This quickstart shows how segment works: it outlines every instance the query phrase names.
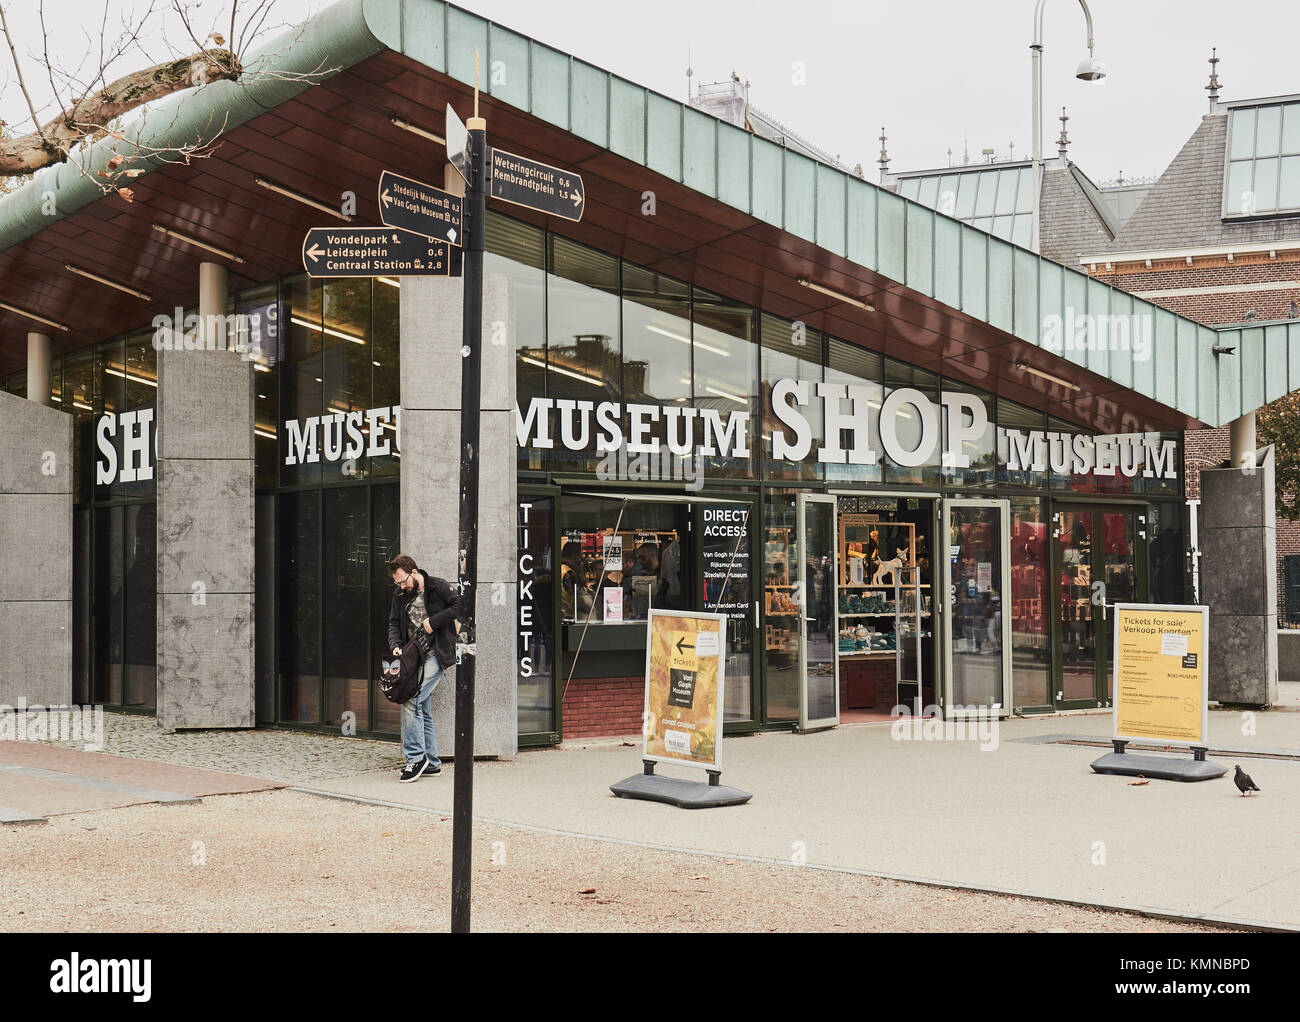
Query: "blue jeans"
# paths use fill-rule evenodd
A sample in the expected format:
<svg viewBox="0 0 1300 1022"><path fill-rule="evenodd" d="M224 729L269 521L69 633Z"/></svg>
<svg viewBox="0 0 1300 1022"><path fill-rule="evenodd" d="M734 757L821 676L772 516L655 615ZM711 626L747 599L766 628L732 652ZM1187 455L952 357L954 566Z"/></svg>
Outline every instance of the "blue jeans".
<svg viewBox="0 0 1300 1022"><path fill-rule="evenodd" d="M406 764L413 767L426 757L433 768L441 767L437 754L434 724L431 712L431 697L444 673L435 655L423 664L421 685L415 696L401 705L401 724L402 746Z"/></svg>

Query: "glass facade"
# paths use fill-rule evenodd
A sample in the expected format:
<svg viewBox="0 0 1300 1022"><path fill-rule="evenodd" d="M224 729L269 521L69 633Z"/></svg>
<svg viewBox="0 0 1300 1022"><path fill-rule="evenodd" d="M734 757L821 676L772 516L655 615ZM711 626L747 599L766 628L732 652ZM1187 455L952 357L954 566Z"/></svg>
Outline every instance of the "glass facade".
<svg viewBox="0 0 1300 1022"><path fill-rule="evenodd" d="M1139 545L1153 598L1180 603L1187 593L1182 481L1135 475L1072 475L1053 464L1051 432L1078 433L1077 427L924 370L500 215L489 213L485 269L511 281L519 409L548 398L546 429L555 446L520 445L519 733L549 742L562 735L564 696L574 678L636 677L643 668L644 639L583 638L586 629L643 621L648 606L723 607L729 618L727 721L732 730L790 724L799 717L800 670L822 669L821 646L834 636L789 628L792 599L758 599L754 579L796 590L799 498L807 493L1004 497L1011 501L1011 666L1015 706L1051 708L1052 638L1061 598L1053 584L1050 526L1059 501L1121 501L1151 516ZM374 665L385 644L391 587L384 564L398 552L400 451L346 457L350 426L395 440L396 422L362 414L399 405L398 279L314 280L297 275L234 294L229 308L262 350L255 367L257 635L255 690L258 722L395 734L397 710L377 693ZM89 567L76 580L74 658L79 696L148 711L154 705L154 491L152 478L97 483L95 461L104 448L123 463L123 429L103 431L103 416L152 409L156 395L156 360L148 332L137 332L55 360L54 393L75 420L77 561ZM948 410L942 395L959 391L982 408L989 425L945 462L939 445L916 465L886 455L879 442L882 407L901 389L920 392L942 424L953 413L969 428L971 408ZM968 196L958 181L957 202L976 216L1017 216L1019 182L996 170ZM634 437L663 449L681 430L696 454L635 467L609 455ZM787 456L800 437L772 395L776 380L799 380L810 453L799 460ZM1008 469L1008 431L1047 431L1047 465ZM928 427L916 405L904 402L890 419L899 452L917 449ZM748 508L738 544L707 539L704 516L717 508ZM803 565L816 618L828 617L833 567ZM748 451L724 447L716 433L735 411L748 414ZM318 456L309 458L284 423L316 419ZM1169 433L1177 448L1173 460L1181 475L1181 436ZM611 402L618 411L602 420L599 403ZM822 446L843 454L819 459ZM26 386L16 374L4 389ZM700 457L711 436L718 448Z"/></svg>
<svg viewBox="0 0 1300 1022"><path fill-rule="evenodd" d="M1033 172L1031 164L1018 164L1001 167L965 167L901 178L898 187L899 194L1017 245L1026 246L1030 244L1032 232L1033 196Z"/></svg>
<svg viewBox="0 0 1300 1022"><path fill-rule="evenodd" d="M1229 111L1228 139L1222 214L1224 219L1300 211L1300 96L1291 101L1233 108Z"/></svg>

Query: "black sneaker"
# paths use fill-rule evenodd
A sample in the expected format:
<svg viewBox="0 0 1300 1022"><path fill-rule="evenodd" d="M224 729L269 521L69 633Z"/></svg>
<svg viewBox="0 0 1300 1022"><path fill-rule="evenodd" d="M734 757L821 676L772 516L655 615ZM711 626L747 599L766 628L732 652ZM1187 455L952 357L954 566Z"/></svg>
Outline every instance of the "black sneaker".
<svg viewBox="0 0 1300 1022"><path fill-rule="evenodd" d="M417 780L426 770L429 765L427 760L423 760L414 766L408 766L404 769L399 777L399 782L406 783Z"/></svg>
<svg viewBox="0 0 1300 1022"><path fill-rule="evenodd" d="M434 776L441 773L441 765L433 766L430 761L426 758L425 763L426 770L425 771L425 775Z"/></svg>

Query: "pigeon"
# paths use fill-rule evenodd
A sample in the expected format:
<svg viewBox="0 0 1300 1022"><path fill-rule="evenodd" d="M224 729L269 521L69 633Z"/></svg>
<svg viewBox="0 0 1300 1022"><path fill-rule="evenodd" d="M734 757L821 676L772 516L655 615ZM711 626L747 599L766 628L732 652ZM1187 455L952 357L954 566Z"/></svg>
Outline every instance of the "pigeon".
<svg viewBox="0 0 1300 1022"><path fill-rule="evenodd" d="M1235 768L1234 782L1244 798L1251 791L1260 791L1249 775L1244 772L1238 764Z"/></svg>
<svg viewBox="0 0 1300 1022"><path fill-rule="evenodd" d="M1289 310L1289 318L1300 318L1300 306L1294 298L1290 303Z"/></svg>
<svg viewBox="0 0 1300 1022"><path fill-rule="evenodd" d="M1249 321L1256 319L1257 315L1257 310L1253 307L1244 314L1244 320Z"/></svg>

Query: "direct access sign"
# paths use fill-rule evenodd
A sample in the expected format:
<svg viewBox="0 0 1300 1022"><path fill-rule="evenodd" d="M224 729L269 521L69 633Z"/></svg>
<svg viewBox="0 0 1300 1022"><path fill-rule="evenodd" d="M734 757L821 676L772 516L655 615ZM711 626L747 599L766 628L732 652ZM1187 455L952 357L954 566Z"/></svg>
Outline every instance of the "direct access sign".
<svg viewBox="0 0 1300 1022"><path fill-rule="evenodd" d="M647 626L646 692L644 714L644 755L647 759L697 766L712 770L720 769L720 753L725 674L726 615L651 609Z"/></svg>
<svg viewBox="0 0 1300 1022"><path fill-rule="evenodd" d="M1130 740L1152 740L1171 745L1204 746L1207 740L1208 716L1208 608L1196 606L1128 604L1114 605L1114 738Z"/></svg>

